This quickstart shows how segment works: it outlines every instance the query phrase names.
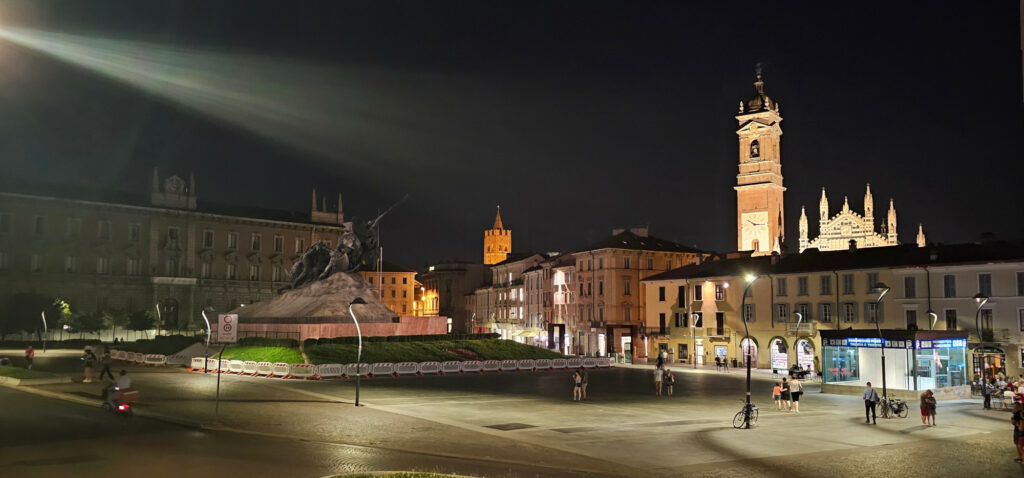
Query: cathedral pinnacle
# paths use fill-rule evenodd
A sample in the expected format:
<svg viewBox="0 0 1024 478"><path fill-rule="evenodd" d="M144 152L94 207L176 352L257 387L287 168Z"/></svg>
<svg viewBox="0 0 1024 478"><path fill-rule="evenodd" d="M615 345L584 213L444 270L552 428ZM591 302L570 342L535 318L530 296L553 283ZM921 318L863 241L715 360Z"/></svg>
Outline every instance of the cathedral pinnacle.
<svg viewBox="0 0 1024 478"><path fill-rule="evenodd" d="M497 211L494 223L493 229L497 230L501 230L504 229L500 214L500 205L497 206Z"/></svg>

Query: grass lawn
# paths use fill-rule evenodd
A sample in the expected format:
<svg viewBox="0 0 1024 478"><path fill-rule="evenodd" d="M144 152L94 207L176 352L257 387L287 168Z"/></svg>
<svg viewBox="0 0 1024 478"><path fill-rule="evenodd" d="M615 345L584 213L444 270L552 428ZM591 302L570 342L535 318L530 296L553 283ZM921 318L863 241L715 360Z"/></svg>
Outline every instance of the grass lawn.
<svg viewBox="0 0 1024 478"><path fill-rule="evenodd" d="M466 349L476 354L483 360L562 358L562 354L541 348L501 339L410 342L363 342L362 360L367 363L390 362L457 361L465 359L446 352L447 349ZM306 346L306 352L313 364L332 363L355 363L357 352L357 344L326 344Z"/></svg>
<svg viewBox="0 0 1024 478"><path fill-rule="evenodd" d="M31 379L52 378L61 377L61 375L47 372L26 369L24 368L8 366L0 366L0 376L8 377L16 379Z"/></svg>
<svg viewBox="0 0 1024 478"><path fill-rule="evenodd" d="M301 364L305 362L298 348L278 347L251 346L230 346L224 350L223 359L228 360L257 361L255 362L282 362L292 364ZM210 357L217 358L217 353L212 350Z"/></svg>
<svg viewBox="0 0 1024 478"><path fill-rule="evenodd" d="M202 341L194 337L180 336L158 336L154 339L144 339L133 342L127 342L123 344L118 344L116 348L130 352L146 354L152 354L171 355L181 351L194 343Z"/></svg>

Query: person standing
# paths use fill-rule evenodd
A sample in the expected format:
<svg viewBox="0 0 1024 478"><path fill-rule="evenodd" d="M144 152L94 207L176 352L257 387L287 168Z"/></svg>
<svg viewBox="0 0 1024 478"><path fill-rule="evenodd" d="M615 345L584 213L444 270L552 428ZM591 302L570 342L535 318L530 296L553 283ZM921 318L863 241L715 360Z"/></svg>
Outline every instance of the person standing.
<svg viewBox="0 0 1024 478"><path fill-rule="evenodd" d="M577 401L581 400L582 390L582 378L579 371L573 372L572 378L574 386L573 391L573 400Z"/></svg>
<svg viewBox="0 0 1024 478"><path fill-rule="evenodd" d="M780 382L776 382L775 386L774 386L772 395L776 405L778 411L781 411L782 407L781 394L781 386Z"/></svg>
<svg viewBox="0 0 1024 478"><path fill-rule="evenodd" d="M674 379L674 375L670 369L664 368L664 377L663 381L666 388L667 395L672 397L673 393Z"/></svg>
<svg viewBox="0 0 1024 478"><path fill-rule="evenodd" d="M876 405L879 400L877 393L872 387L870 382L867 382L866 387L862 395L865 405L865 409L866 423L870 424L873 423L877 424L876 417Z"/></svg>
<svg viewBox="0 0 1024 478"><path fill-rule="evenodd" d="M927 400L928 394L928 390L922 392L920 396L920 407L922 424L928 427L929 407Z"/></svg>
<svg viewBox="0 0 1024 478"><path fill-rule="evenodd" d="M1013 414L1011 420L1013 427L1013 435L1014 445L1017 449L1018 457L1013 461L1020 462L1024 462L1024 406L1020 403L1014 403L1013 410Z"/></svg>
<svg viewBox="0 0 1024 478"><path fill-rule="evenodd" d="M86 348L81 358L84 362L84 376L83 383L88 383L92 382L92 376L94 367L97 360L96 356L90 348Z"/></svg>
<svg viewBox="0 0 1024 478"><path fill-rule="evenodd" d="M663 384L663 378L664 370L661 368L656 368L654 371L654 382L657 396L661 396L662 392Z"/></svg>
<svg viewBox="0 0 1024 478"><path fill-rule="evenodd" d="M790 381L790 386L792 402L792 409L795 413L799 413L799 401L803 393L802 383L798 379L794 378L794 379Z"/></svg>
<svg viewBox="0 0 1024 478"><path fill-rule="evenodd" d="M983 396L983 409L991 409L991 397L994 391L994 386L987 380L982 379L980 386L981 392Z"/></svg>
<svg viewBox="0 0 1024 478"><path fill-rule="evenodd" d="M660 369L663 368L664 362L663 354L659 353L657 358L656 367L656 368Z"/></svg>
<svg viewBox="0 0 1024 478"><path fill-rule="evenodd" d="M30 344L26 348L24 353L27 364L27 369L32 369L33 364L34 354L35 353L34 349Z"/></svg>
<svg viewBox="0 0 1024 478"><path fill-rule="evenodd" d="M781 399L787 411L791 411L791 389L789 383L785 377L782 379L781 392Z"/></svg>
<svg viewBox="0 0 1024 478"><path fill-rule="evenodd" d="M578 371L580 375L581 379L581 400L587 400L588 377L589 379L588 374L586 370L581 366Z"/></svg>
<svg viewBox="0 0 1024 478"><path fill-rule="evenodd" d="M927 396L926 398L926 402L928 406L928 414L930 422L930 426L936 426L935 420L937 405L937 401L934 394L930 389L926 391Z"/></svg>
<svg viewBox="0 0 1024 478"><path fill-rule="evenodd" d="M111 361L111 356L109 348L105 348L101 358L102 369L101 369L100 377L101 381L105 375L109 376L111 381L115 379L111 371L110 367Z"/></svg>

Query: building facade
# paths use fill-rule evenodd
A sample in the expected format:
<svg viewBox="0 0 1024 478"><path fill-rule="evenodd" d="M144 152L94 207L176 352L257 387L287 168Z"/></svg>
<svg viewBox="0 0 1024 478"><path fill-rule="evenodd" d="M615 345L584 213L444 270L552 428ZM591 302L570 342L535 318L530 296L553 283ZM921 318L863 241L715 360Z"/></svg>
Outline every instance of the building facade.
<svg viewBox="0 0 1024 478"><path fill-rule="evenodd" d="M416 299L416 291L420 285L416 278L416 271L387 261L382 260L380 271L363 269L358 272L378 293L380 299L391 311L400 316L415 316L414 303Z"/></svg>
<svg viewBox="0 0 1024 478"><path fill-rule="evenodd" d="M784 193L786 189L783 184L780 143L782 132L780 125L782 119L779 106L765 93L762 72L758 67L754 84L755 96L747 102L740 102L739 114L735 117L740 125L737 131L739 146L739 170L735 187L737 198L737 250L750 250L755 255L764 255L780 251L785 236L784 217Z"/></svg>
<svg viewBox="0 0 1024 478"><path fill-rule="evenodd" d="M502 338L526 343L526 338L523 334L529 327L526 314L525 271L534 267L547 259L546 255L535 253L516 253L508 255L507 259L490 267L491 277L489 284L474 291L474 327L476 331L500 333Z"/></svg>
<svg viewBox="0 0 1024 478"><path fill-rule="evenodd" d="M909 245L881 248L827 252L814 251L783 257L747 257L708 262L666 272L645 280L649 322L665 320L669 339L665 349L676 362L713 363L716 356L741 366L748 347L756 368L786 369L795 364L824 375L827 383L861 383L881 377L874 356L862 350L843 349L844 356L822 356L821 331L870 330L938 331L961 332L966 338L965 375L948 358L919 362L909 351L891 352L887 377L890 387L912 390L928 385L963 386L962 377L1001 373L1016 375L1024 371L1024 244L1000 243L918 247ZM990 297L978 314L977 293ZM880 283L889 288L880 303ZM751 340L745 340L744 315ZM975 324L975 316L980 317L980 334ZM932 376L921 375L927 366ZM746 284L751 286L744 300Z"/></svg>
<svg viewBox="0 0 1024 478"><path fill-rule="evenodd" d="M346 225L339 201L336 209L329 210L324 200L317 206L315 190L311 210L306 214L220 206L199 202L195 180L173 175L161 179L155 170L150 198L102 197L72 199L52 195L12 192L0 193L0 296L0 300L19 292L32 292L68 300L73 312L112 308L128 310L159 310L165 329L183 329L202 323L200 309L224 312L243 304L269 299L288 284L291 265L315 242L335 243Z"/></svg>
<svg viewBox="0 0 1024 478"><path fill-rule="evenodd" d="M423 286L423 315L439 315L451 318L453 323L453 331L457 333L468 333L473 332L474 309L470 306L474 297L473 292L484 285L491 277L489 268L483 264L458 261L447 261L433 264L427 267L427 271L421 275Z"/></svg>
<svg viewBox="0 0 1024 478"><path fill-rule="evenodd" d="M880 231L876 231L873 212L874 201L869 184L867 185L864 197L864 215L858 214L850 209L848 198L844 197L844 202L840 211L835 216L830 216L828 199L824 187L819 202L819 235L813 239L808 239L808 221L806 216L805 207L801 206L801 213L799 221L799 251L802 252L811 247L820 251L845 250L853 246L860 248L893 246L899 244L897 229L897 216L893 199L890 199L886 222L882 223ZM916 242L922 248L926 243L922 225L919 225Z"/></svg>

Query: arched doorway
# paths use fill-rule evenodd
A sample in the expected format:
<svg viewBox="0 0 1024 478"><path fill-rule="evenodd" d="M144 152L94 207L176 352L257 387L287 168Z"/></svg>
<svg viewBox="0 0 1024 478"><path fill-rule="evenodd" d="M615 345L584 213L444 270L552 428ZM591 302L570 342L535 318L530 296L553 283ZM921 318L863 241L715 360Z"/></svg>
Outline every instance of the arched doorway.
<svg viewBox="0 0 1024 478"><path fill-rule="evenodd" d="M1006 358L1003 350L995 347L986 347L984 348L975 348L972 355L973 359L973 373L975 377L980 376L987 378L993 378L1001 373L1005 375L1005 362Z"/></svg>
<svg viewBox="0 0 1024 478"><path fill-rule="evenodd" d="M178 301L172 298L168 298L161 301L158 307L160 314L160 323L159 327L168 330L180 330L179 321L179 308Z"/></svg>
<svg viewBox="0 0 1024 478"><path fill-rule="evenodd" d="M771 368L781 372L789 369L788 360L788 346L785 340L780 337L773 337L770 342L770 354Z"/></svg>
<svg viewBox="0 0 1024 478"><path fill-rule="evenodd" d="M799 339L796 344L796 349L797 363L801 369L810 371L817 372L814 362L815 356L815 351L813 342L805 339Z"/></svg>
<svg viewBox="0 0 1024 478"><path fill-rule="evenodd" d="M741 342L741 358L743 366L746 366L747 361L749 358L751 368L757 368L757 359L758 345L755 339L752 337L748 339L744 338Z"/></svg>

